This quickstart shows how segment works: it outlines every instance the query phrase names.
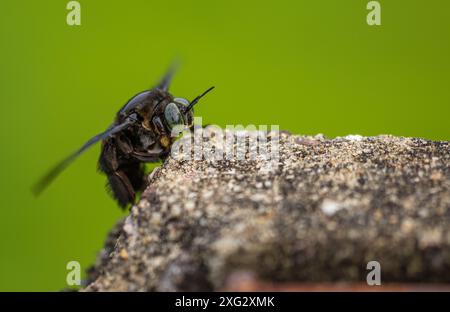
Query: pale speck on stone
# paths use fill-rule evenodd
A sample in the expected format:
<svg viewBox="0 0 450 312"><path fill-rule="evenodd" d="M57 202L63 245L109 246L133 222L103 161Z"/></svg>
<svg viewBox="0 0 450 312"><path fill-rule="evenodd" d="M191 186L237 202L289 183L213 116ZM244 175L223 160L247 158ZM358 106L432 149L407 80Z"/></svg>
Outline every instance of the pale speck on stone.
<svg viewBox="0 0 450 312"><path fill-rule="evenodd" d="M328 216L332 216L336 213L344 208L344 206L340 203L332 200L326 199L322 202L321 209L325 215L326 214Z"/></svg>
<svg viewBox="0 0 450 312"><path fill-rule="evenodd" d="M406 234L408 234L412 232L415 226L415 223L413 219L412 218L408 218L404 220L401 225L401 231Z"/></svg>
<svg viewBox="0 0 450 312"><path fill-rule="evenodd" d="M162 217L160 213L156 212L154 212L153 214L152 212L151 218L150 220L152 224L156 225L160 225L162 220Z"/></svg>
<svg viewBox="0 0 450 312"><path fill-rule="evenodd" d="M179 217L181 215L182 211L181 206L178 204L174 204L171 208L171 214L175 217Z"/></svg>
<svg viewBox="0 0 450 312"><path fill-rule="evenodd" d="M147 200L143 199L145 200L141 200L138 204L138 207L141 209L147 209L150 205L150 204Z"/></svg>
<svg viewBox="0 0 450 312"><path fill-rule="evenodd" d="M129 257L127 250L126 252L126 249L121 249L120 253L119 254L122 259L127 260L128 260L128 256Z"/></svg>
<svg viewBox="0 0 450 312"><path fill-rule="evenodd" d="M348 135L345 137L347 140L354 141L362 141L363 139L364 138L360 135Z"/></svg>
<svg viewBox="0 0 450 312"><path fill-rule="evenodd" d="M430 230L425 230L419 237L419 245L422 249L426 248L439 246L442 240L442 233L440 229L428 229Z"/></svg>
<svg viewBox="0 0 450 312"><path fill-rule="evenodd" d="M129 235L133 235L135 233L134 228L132 222L130 218L127 218L123 227L123 230Z"/></svg>
<svg viewBox="0 0 450 312"><path fill-rule="evenodd" d="M187 201L185 205L186 210L190 212L190 211L194 210L195 206L195 202L191 200L189 201Z"/></svg>

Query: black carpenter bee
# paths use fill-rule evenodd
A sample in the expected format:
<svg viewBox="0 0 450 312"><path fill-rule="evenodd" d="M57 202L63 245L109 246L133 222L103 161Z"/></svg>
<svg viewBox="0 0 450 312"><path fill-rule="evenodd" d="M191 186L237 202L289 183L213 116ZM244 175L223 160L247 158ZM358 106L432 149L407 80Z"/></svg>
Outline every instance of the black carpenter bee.
<svg viewBox="0 0 450 312"><path fill-rule="evenodd" d="M133 97L119 110L113 123L107 130L95 136L89 140L78 150L67 157L50 170L33 188L34 194L39 194L74 160L96 142L102 141L101 152L98 162L98 169L107 176L107 187L122 208L135 202L136 193L142 190L146 184L145 180L144 163L155 162L165 159L170 152L170 147L175 139L171 134L172 129L179 125L192 128L193 124L193 107L203 96L215 87L210 88L190 102L183 98L174 98L168 91L174 70L172 68L154 88L140 92Z"/></svg>

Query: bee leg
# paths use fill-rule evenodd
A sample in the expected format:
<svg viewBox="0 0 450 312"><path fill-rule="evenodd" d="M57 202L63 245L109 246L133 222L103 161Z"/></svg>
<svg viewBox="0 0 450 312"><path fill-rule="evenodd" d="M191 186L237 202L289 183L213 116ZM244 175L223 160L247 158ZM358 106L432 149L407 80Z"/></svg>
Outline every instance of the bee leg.
<svg viewBox="0 0 450 312"><path fill-rule="evenodd" d="M123 137L117 137L116 139L116 143L119 148L123 153L127 155L131 153L132 153L133 149L132 145L127 138L122 136Z"/></svg>
<svg viewBox="0 0 450 312"><path fill-rule="evenodd" d="M128 140L127 138L122 137L117 139L117 144L121 151L126 154L126 155L131 156L137 160L143 162L157 162L159 159L163 151L162 149L155 146L154 148L148 151L140 151L136 150Z"/></svg>
<svg viewBox="0 0 450 312"><path fill-rule="evenodd" d="M130 162L120 157L121 154L114 140L106 140L103 144L101 154L99 160L99 168L107 177L107 188L112 196L123 209L129 204L134 202L135 196L135 189L133 185L134 177L133 172L135 165L136 166L134 162Z"/></svg>
<svg viewBox="0 0 450 312"><path fill-rule="evenodd" d="M131 154L133 157L140 161L147 162L156 162L161 158L162 154L162 152L145 152L133 151Z"/></svg>
<svg viewBox="0 0 450 312"><path fill-rule="evenodd" d="M165 155L164 151L159 145L155 144L152 149L143 151L139 151L135 149L130 153L130 155L139 161L144 162L156 162L160 159Z"/></svg>
<svg viewBox="0 0 450 312"><path fill-rule="evenodd" d="M145 168L144 164L139 161L132 161L122 168L121 168L128 178L135 193L137 193L142 190L145 186Z"/></svg>
<svg viewBox="0 0 450 312"><path fill-rule="evenodd" d="M162 150L156 146L149 151L140 151L136 150L129 140L125 137L120 137L116 139L117 148L124 154L131 158L124 162L119 167L114 169L114 174L112 178L115 184L115 190L112 186L111 188L119 204L123 207L128 203L133 203L135 199L136 193L144 189L146 185L145 171L142 162L156 162L160 159ZM116 179L115 175L120 172L120 176Z"/></svg>
<svg viewBox="0 0 450 312"><path fill-rule="evenodd" d="M122 208L125 208L129 204L134 202L135 198L135 192L133 187L129 179L123 171L119 170L108 174L108 183L111 189L113 197L114 197Z"/></svg>
<svg viewBox="0 0 450 312"><path fill-rule="evenodd" d="M130 154L139 161L149 163L157 162L162 156L161 152L142 152L134 151ZM143 173L139 175L135 175L135 181L141 181L140 187L135 187L135 189L143 190L148 184L148 180L146 178L144 173L142 172Z"/></svg>

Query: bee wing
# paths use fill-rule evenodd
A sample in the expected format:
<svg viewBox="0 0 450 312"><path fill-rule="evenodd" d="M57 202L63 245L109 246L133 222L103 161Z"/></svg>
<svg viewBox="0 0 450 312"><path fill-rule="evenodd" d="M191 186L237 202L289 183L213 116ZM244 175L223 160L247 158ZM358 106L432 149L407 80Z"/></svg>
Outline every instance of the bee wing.
<svg viewBox="0 0 450 312"><path fill-rule="evenodd" d="M32 191L36 196L40 194L44 189L48 187L55 178L71 163L79 156L90 147L94 144L111 136L127 128L135 122L136 118L135 114L131 115L124 122L118 125L114 125L110 127L105 131L95 136L86 142L83 146L73 153L61 161L57 164L33 186Z"/></svg>
<svg viewBox="0 0 450 312"><path fill-rule="evenodd" d="M168 91L173 76L175 72L178 67L178 63L174 62L160 81L156 86L150 89L141 92L129 99L125 105L119 110L118 115L121 116L127 116L131 111L139 109L147 101L156 94L152 91L156 89L166 92Z"/></svg>
<svg viewBox="0 0 450 312"><path fill-rule="evenodd" d="M155 88L159 89L163 91L168 91L171 82L174 74L179 66L178 62L173 62L171 66L169 68L166 73Z"/></svg>

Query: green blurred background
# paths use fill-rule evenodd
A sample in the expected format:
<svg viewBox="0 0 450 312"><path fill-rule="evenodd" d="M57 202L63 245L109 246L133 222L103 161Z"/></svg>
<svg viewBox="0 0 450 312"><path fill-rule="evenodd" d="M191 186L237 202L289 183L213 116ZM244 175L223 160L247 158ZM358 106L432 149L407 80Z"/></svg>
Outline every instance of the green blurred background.
<svg viewBox="0 0 450 312"><path fill-rule="evenodd" d="M323 133L328 136L355 134L369 135L388 134L446 140L450 138L450 59L450 1L410 0L382 1L382 26L367 26L366 0L250 1L81 1L81 26L67 26L66 21L66 0L4 1L1 5L1 153L0 290L58 290L65 287L66 263L72 260L80 261L83 269L92 264L108 230L123 214L104 190L105 178L96 172L98 145L80 158L39 199L31 196L30 187L42 173L93 135L106 128L122 104L135 93L151 86L176 56L182 59L182 67L176 76L171 89L174 95L191 98L213 84L217 88L196 108L196 114L203 117L204 123L225 124L279 124L281 128L304 134Z"/></svg>

